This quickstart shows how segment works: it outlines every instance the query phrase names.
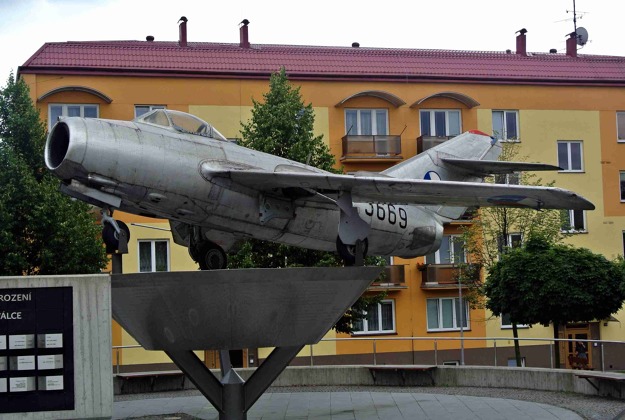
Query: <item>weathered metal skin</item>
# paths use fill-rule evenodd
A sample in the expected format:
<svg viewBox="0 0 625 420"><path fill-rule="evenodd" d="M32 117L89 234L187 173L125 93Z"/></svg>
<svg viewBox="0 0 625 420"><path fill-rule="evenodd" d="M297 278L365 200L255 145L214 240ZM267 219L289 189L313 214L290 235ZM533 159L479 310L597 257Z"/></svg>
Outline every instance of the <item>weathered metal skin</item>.
<svg viewBox="0 0 625 420"><path fill-rule="evenodd" d="M210 233L214 230L225 231L235 238L253 237L307 248L331 251L335 249L339 210L332 202L308 201L304 198L296 200L292 218L273 218L263 225L259 224L259 193L223 178L207 179L198 170L208 165L214 170L250 168L272 171L279 169L315 171L302 164L242 148L231 143L174 132L163 136L162 129L143 124L72 117L64 119L55 125L48 139L45 156L47 166L62 180L74 179L85 185L122 198L121 210L137 214L170 219L175 223L202 226L206 237L227 248L233 243ZM355 203L358 213L371 227L369 238L369 253L376 255L392 255L410 257L437 249L442 236L442 225L430 212L411 206L398 206L394 209L385 204L383 219L377 203ZM419 232L432 232L421 239L412 237ZM428 245L415 248L414 244L420 241Z"/></svg>
<svg viewBox="0 0 625 420"><path fill-rule="evenodd" d="M557 189L496 186L480 187L483 175L475 161L494 161L501 151L500 144L483 133L467 133L405 161L379 174L357 174L353 176L337 176L300 163L241 147L228 141L209 124L190 115L174 111L157 110L130 122L72 117L63 119L54 126L46 143L45 160L49 169L63 180L62 190L79 199L101 207L170 220L175 243L188 246L199 237L215 243L227 251L237 240L250 237L320 250L334 250L339 239L368 239L368 252L373 255L392 255L409 258L429 254L440 247L444 221L460 218L467 206L486 205L592 209L592 204L571 192ZM519 170L519 163L500 163L488 167L510 171ZM521 164L532 171L532 164Z"/></svg>

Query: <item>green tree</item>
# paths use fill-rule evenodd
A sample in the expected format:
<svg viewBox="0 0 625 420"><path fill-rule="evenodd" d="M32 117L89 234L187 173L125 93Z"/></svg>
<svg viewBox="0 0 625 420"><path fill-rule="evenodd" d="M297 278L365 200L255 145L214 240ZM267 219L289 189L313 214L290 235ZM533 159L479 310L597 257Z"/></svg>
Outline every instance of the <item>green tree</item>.
<svg viewBox="0 0 625 420"><path fill-rule="evenodd" d="M520 246L525 239L537 234L552 243L559 243L565 236L562 230L562 212L558 210L547 210L537 211L525 208L485 207L479 209L473 222L463 233L463 239L472 264L462 271L469 275L461 276L460 280L470 284L467 297L473 305L479 306L483 304L485 293L482 282L472 280L482 278L474 273L475 267L481 266L488 270L499 261L501 255L512 247ZM515 183L531 186L553 186L553 183L546 183L534 173L524 172L519 174L499 175L489 178L485 182L498 183ZM519 145L515 143L503 143L503 149L499 161L525 161L526 157L519 157ZM521 354L519 340L514 340L517 366L521 366ZM518 332L517 323L512 319L512 331L514 339L518 339ZM511 234L520 241L516 242L511 240ZM496 316L506 312L494 312Z"/></svg>
<svg viewBox="0 0 625 420"><path fill-rule="evenodd" d="M106 257L99 234L100 230L87 205L69 198L58 191L58 180L47 172L43 158L43 152L46 136L46 130L30 98L28 86L21 80L16 80L11 72L6 85L0 91L0 183L3 187L0 191L0 275L71 274L99 272L106 264Z"/></svg>
<svg viewBox="0 0 625 420"><path fill-rule="evenodd" d="M624 272L622 263L609 261L602 255L593 253L588 249L553 243L540 235L533 235L528 239L523 247L511 249L502 256L499 261L490 267L485 289L488 299L485 306L495 313L509 313L512 323L553 325L553 338L559 338L559 327L569 322L587 322L597 319L605 319L620 309L625 298L623 291ZM555 345L556 368L560 366L559 346Z"/></svg>
<svg viewBox="0 0 625 420"><path fill-rule="evenodd" d="M329 148L323 141L323 135L313 135L314 112L311 104L305 105L302 99L299 87L293 87L288 80L285 69L283 68L271 75L268 92L264 94L262 103L253 99L252 117L249 122L242 124L241 132L243 139L241 144L246 147L307 164L327 171L338 172L334 167L335 160ZM228 257L228 265L232 268L272 268L306 266L314 267L327 266L341 266L342 262L335 253L312 250L264 241L252 239L244 242ZM362 296L334 327L337 332L352 333L352 322L364 318L367 308L376 304L384 298L384 293L373 296ZM368 257L367 262L381 265L384 260Z"/></svg>

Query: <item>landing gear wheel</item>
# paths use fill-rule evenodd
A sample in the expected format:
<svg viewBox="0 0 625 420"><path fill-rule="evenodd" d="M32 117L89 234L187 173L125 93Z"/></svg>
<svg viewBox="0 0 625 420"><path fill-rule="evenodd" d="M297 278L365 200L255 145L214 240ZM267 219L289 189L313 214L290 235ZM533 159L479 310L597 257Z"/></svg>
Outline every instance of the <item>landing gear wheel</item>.
<svg viewBox="0 0 625 420"><path fill-rule="evenodd" d="M225 269L227 266L227 258L226 254L222 248L216 244L207 241L201 244L197 248L199 257L197 261L201 270L206 270Z"/></svg>
<svg viewBox="0 0 625 420"><path fill-rule="evenodd" d="M119 249L119 236L114 227L109 223L104 223L103 228L102 234L102 238L106 246L107 250L115 251ZM125 232L126 239L129 240L130 238L130 231L128 227L124 222L117 220L117 223L120 229Z"/></svg>
<svg viewBox="0 0 625 420"><path fill-rule="evenodd" d="M337 235L336 245L339 256L344 262L345 266L353 266L356 261L356 245L345 245ZM363 247L363 259L366 257L368 249L368 239L366 238L362 241Z"/></svg>

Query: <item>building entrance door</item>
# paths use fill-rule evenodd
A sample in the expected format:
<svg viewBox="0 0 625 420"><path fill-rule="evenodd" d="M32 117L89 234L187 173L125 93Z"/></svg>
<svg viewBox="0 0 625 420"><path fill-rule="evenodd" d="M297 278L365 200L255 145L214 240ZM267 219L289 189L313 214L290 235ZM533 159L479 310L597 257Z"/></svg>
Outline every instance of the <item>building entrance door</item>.
<svg viewBox="0 0 625 420"><path fill-rule="evenodd" d="M592 350L591 344L587 341L590 335L590 328L589 324L574 324L576 325L567 326L565 330L565 338L572 340L565 343L566 352L565 353L566 367L571 369L572 367L569 361L569 355L577 356L578 354L576 348L579 341L585 346L588 360L588 366L592 366Z"/></svg>

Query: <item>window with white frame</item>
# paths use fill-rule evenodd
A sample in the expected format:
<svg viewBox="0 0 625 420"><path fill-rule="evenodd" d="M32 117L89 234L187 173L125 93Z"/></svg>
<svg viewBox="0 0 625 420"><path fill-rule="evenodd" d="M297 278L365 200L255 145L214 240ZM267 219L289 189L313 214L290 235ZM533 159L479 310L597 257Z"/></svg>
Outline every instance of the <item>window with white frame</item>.
<svg viewBox="0 0 625 420"><path fill-rule="evenodd" d="M442 331L459 330L461 323L460 317L462 320L463 330L469 329L469 308L466 300L463 300L463 310L461 314L460 307L459 298L439 298L435 299L427 299L426 307L427 313L427 331Z"/></svg>
<svg viewBox="0 0 625 420"><path fill-rule="evenodd" d="M564 232L574 233L585 232L587 231L586 222L586 212L582 210L561 210L561 230Z"/></svg>
<svg viewBox="0 0 625 420"><path fill-rule="evenodd" d="M625 202L625 171L620 171L620 200L621 202Z"/></svg>
<svg viewBox="0 0 625 420"><path fill-rule="evenodd" d="M388 110L384 109L345 109L345 132L349 135L388 135Z"/></svg>
<svg viewBox="0 0 625 420"><path fill-rule="evenodd" d="M169 240L138 240L139 256L139 272L148 272L169 271Z"/></svg>
<svg viewBox="0 0 625 420"><path fill-rule="evenodd" d="M583 149L581 141L557 141L558 166L561 167L563 172L583 172Z"/></svg>
<svg viewBox="0 0 625 420"><path fill-rule="evenodd" d="M617 125L617 141L620 142L625 142L625 112L618 112L616 113Z"/></svg>
<svg viewBox="0 0 625 420"><path fill-rule="evenodd" d="M167 108L163 105L135 105L135 118L136 118L149 112L155 109L165 109Z"/></svg>
<svg viewBox="0 0 625 420"><path fill-rule="evenodd" d="M466 253L464 243L460 235L443 235L443 236L440 248L434 253L428 254L425 259L427 264L457 264L466 262Z"/></svg>
<svg viewBox="0 0 625 420"><path fill-rule="evenodd" d="M508 313L504 313L506 314L501 314L500 321L501 319L501 329L510 329L512 328L512 324L510 318L510 314ZM529 328L529 324L517 324L517 328Z"/></svg>
<svg viewBox="0 0 625 420"><path fill-rule="evenodd" d="M421 136L455 136L461 134L461 115L460 110L420 110L420 118Z"/></svg>
<svg viewBox="0 0 625 420"><path fill-rule="evenodd" d="M493 136L502 141L519 141L520 139L518 127L519 127L519 118L518 111L514 110L492 110Z"/></svg>
<svg viewBox="0 0 625 420"><path fill-rule="evenodd" d="M623 231L622 234L623 251L623 256L625 256L625 231Z"/></svg>
<svg viewBox="0 0 625 420"><path fill-rule="evenodd" d="M521 246L522 244L522 234L520 233L511 233L506 236L508 236L507 241L507 246L510 248L517 248Z"/></svg>
<svg viewBox="0 0 625 420"><path fill-rule="evenodd" d="M70 117L98 118L99 114L99 106L96 104L49 104L48 111L48 120L49 130L57 122L59 117L63 116Z"/></svg>
<svg viewBox="0 0 625 420"><path fill-rule="evenodd" d="M378 334L393 333L396 331L395 320L395 305L394 300L384 300L373 306L367 311L365 319L353 323L353 334Z"/></svg>
<svg viewBox="0 0 625 420"><path fill-rule="evenodd" d="M517 172L518 173L504 174L496 174L495 177L495 183L498 184L516 185L520 185L520 182L521 174Z"/></svg>

